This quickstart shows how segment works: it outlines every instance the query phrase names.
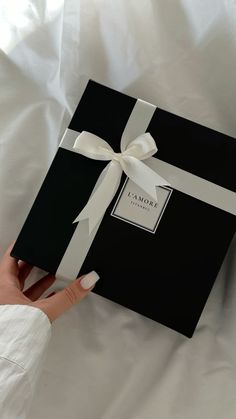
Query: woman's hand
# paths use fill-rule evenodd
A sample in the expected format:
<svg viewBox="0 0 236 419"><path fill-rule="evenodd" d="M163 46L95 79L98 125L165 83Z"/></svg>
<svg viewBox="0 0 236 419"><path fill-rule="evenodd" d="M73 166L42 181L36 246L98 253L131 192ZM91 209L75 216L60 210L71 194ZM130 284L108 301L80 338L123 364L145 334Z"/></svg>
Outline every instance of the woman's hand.
<svg viewBox="0 0 236 419"><path fill-rule="evenodd" d="M0 305L10 304L29 305L41 309L48 317L51 322L61 315L67 310L84 298L93 288L99 277L95 271L71 282L69 286L60 291L51 294L45 298L39 299L42 294L53 284L56 279L54 275L48 274L42 278L28 289L24 290L25 282L33 267L27 263L22 261L18 261L10 256L13 245L11 245L5 253L0 263Z"/></svg>

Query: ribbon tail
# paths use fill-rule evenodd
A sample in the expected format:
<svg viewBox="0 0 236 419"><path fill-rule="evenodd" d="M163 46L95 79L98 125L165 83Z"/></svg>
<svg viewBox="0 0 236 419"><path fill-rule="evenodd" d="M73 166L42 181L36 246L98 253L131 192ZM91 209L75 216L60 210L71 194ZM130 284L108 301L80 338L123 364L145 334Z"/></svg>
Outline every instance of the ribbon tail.
<svg viewBox="0 0 236 419"><path fill-rule="evenodd" d="M89 233L90 234L98 223L103 217L107 208L112 200L119 186L122 174L122 170L119 163L111 161L105 168L102 172L98 179L96 188L94 192L83 209L72 223L88 219L88 223Z"/></svg>
<svg viewBox="0 0 236 419"><path fill-rule="evenodd" d="M131 156L125 156L121 164L124 171L129 178L147 193L157 202L157 194L156 187L161 186L171 186L170 183L149 167L144 163L136 158Z"/></svg>

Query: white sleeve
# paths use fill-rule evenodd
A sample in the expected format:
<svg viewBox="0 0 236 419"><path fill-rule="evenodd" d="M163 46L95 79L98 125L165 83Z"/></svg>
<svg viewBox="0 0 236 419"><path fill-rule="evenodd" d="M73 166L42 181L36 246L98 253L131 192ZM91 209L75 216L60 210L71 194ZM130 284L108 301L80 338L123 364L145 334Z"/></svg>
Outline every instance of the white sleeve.
<svg viewBox="0 0 236 419"><path fill-rule="evenodd" d="M27 414L34 389L34 386L41 370L42 363L51 334L51 324L48 318L40 309L29 306L21 305L0 305L0 413L1 419L23 419L27 418Z"/></svg>

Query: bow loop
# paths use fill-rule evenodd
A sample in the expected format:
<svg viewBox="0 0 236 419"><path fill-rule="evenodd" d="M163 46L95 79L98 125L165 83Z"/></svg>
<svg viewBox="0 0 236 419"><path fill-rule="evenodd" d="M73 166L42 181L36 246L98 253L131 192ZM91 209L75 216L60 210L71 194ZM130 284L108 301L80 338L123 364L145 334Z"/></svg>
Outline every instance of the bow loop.
<svg viewBox="0 0 236 419"><path fill-rule="evenodd" d="M89 132L85 131L82 132L82 133L78 135L73 146L73 149L79 153L89 158L99 160L111 160L110 156L113 151L111 147L106 141L99 137Z"/></svg>
<svg viewBox="0 0 236 419"><path fill-rule="evenodd" d="M124 153L125 155L129 155L135 157L139 160L144 160L150 157L156 153L158 149L157 148L156 144L153 138L149 133L146 133L139 136L128 144Z"/></svg>

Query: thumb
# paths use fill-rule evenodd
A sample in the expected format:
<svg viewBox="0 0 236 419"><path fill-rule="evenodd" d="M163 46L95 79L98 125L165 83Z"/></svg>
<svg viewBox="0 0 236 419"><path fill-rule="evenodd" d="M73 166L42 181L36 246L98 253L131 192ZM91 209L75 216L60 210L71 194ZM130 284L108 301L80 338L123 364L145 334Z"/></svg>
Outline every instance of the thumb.
<svg viewBox="0 0 236 419"><path fill-rule="evenodd" d="M60 291L56 293L50 297L33 302L31 305L40 309L46 314L51 322L53 321L74 305L81 301L94 287L95 284L99 278L98 274L94 270L88 274L82 277L71 282L69 286Z"/></svg>

